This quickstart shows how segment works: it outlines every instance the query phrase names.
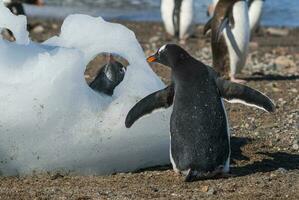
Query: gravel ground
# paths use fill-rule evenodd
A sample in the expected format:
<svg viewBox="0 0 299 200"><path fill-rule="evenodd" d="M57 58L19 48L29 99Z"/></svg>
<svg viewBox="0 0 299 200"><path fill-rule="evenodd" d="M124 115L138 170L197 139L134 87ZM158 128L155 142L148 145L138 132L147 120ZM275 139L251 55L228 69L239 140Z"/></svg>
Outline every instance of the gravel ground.
<svg viewBox="0 0 299 200"><path fill-rule="evenodd" d="M298 93L299 87L299 29L284 29L262 28L253 38L249 58L242 77L248 80L248 85L265 93L275 101L277 108L277 113L269 114L251 107L247 107L239 104L226 104L229 117L232 135L232 177L227 178L186 183L183 182L183 177L178 176L172 171L170 166L158 167L134 173L117 174L109 176L75 176L56 174L41 174L23 177L0 177L0 199L72 199L76 200L95 199L217 199L299 199L299 97ZM164 43L175 42L170 40L164 33L161 23L147 23L121 22L134 31L143 48L146 55L153 53ZM211 65L211 54L208 37L202 36L202 26L199 26L194 36L184 46L191 54L206 63ZM37 41L43 41L53 35L58 33L61 23L57 21L47 20L39 21L31 19L31 23L37 25L31 32L31 37ZM153 70L168 84L171 71L160 65L152 65ZM87 68L86 75L87 79L92 79L97 70L97 65L96 61Z"/></svg>

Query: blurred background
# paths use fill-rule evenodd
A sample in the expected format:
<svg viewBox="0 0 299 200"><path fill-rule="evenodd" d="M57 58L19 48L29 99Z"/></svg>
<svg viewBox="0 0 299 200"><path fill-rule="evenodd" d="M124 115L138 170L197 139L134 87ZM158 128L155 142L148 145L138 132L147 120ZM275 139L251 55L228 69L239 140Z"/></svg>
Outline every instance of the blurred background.
<svg viewBox="0 0 299 200"><path fill-rule="evenodd" d="M69 14L76 13L81 13L96 16L101 16L107 19L142 21L161 21L160 8L160 0L44 0L46 6L42 8L28 5L25 5L25 9L29 16L49 17L58 18L63 18ZM262 25L267 26L281 26L294 27L299 26L299 11L298 0L266 0L263 13ZM211 3L211 0L195 0L196 4L196 22L201 24L206 22L208 18L206 15L207 6Z"/></svg>

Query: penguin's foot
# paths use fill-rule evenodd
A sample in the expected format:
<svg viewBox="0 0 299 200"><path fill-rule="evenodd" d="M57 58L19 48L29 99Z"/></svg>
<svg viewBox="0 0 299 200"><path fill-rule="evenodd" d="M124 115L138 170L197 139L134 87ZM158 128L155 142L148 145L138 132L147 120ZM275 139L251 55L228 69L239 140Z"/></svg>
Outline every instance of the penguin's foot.
<svg viewBox="0 0 299 200"><path fill-rule="evenodd" d="M179 41L180 45L186 45L187 41L187 39L180 39Z"/></svg>
<svg viewBox="0 0 299 200"><path fill-rule="evenodd" d="M237 83L241 83L242 85L242 83L246 83L246 81L242 79L238 79L234 77L236 76L231 76L230 79L230 81Z"/></svg>
<svg viewBox="0 0 299 200"><path fill-rule="evenodd" d="M189 169L186 176L185 177L184 182L192 182L196 180L197 178L197 173L196 173L190 169Z"/></svg>
<svg viewBox="0 0 299 200"><path fill-rule="evenodd" d="M170 34L166 32L165 35L165 40L168 41L172 41L173 40L173 36Z"/></svg>
<svg viewBox="0 0 299 200"><path fill-rule="evenodd" d="M218 170L214 172L209 172L205 173L197 172L199 171L189 169L189 170L183 173L183 174L187 176L185 176L185 180L183 181L188 182L192 182L196 181L209 179L217 177L217 176L219 173L219 171Z"/></svg>
<svg viewBox="0 0 299 200"><path fill-rule="evenodd" d="M204 173L194 170L189 169L189 170L181 172L185 177L184 181L186 182L190 182L202 180L211 179L216 179L225 178L223 179L234 177L236 176L228 172L224 172L222 167L219 168L212 172L208 172Z"/></svg>
<svg viewBox="0 0 299 200"><path fill-rule="evenodd" d="M219 174L215 177L218 178L223 178L223 179L236 177L236 175L235 174L227 173L223 173Z"/></svg>

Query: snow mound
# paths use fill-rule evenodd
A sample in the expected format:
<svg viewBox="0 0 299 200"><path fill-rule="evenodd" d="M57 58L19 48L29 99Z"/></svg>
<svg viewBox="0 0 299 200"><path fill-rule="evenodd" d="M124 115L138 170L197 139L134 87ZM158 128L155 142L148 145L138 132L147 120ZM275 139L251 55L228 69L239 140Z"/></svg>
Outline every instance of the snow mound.
<svg viewBox="0 0 299 200"><path fill-rule="evenodd" d="M144 53L133 32L121 25L106 22L101 18L96 18L84 15L72 15L66 18L61 29L61 36L54 37L41 44L30 41L26 27L27 22L25 16L14 16L0 2L0 28L9 28L14 34L17 42L8 42L0 38L0 174L5 175L29 174L33 172L54 171L70 172L77 174L110 174L116 172L126 172L152 166L161 165L169 163L169 111L156 113L140 120L130 129L125 128L124 123L127 112L140 99L152 92L161 89L164 85L147 64ZM84 72L87 64L97 55L102 52L108 52L115 53L128 60L130 64L123 81L116 89L112 97L97 93L90 89L84 80Z"/></svg>

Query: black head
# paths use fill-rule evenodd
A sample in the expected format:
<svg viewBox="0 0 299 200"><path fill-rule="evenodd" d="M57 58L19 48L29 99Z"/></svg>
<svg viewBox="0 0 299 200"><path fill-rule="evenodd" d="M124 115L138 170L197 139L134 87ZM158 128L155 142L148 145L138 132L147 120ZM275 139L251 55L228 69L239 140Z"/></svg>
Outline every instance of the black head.
<svg viewBox="0 0 299 200"><path fill-rule="evenodd" d="M119 83L121 83L124 78L125 74L125 68L120 62L113 60L106 64L103 69L105 75L110 82L111 80L111 85L112 83L115 88Z"/></svg>
<svg viewBox="0 0 299 200"><path fill-rule="evenodd" d="M179 63L191 57L184 49L179 46L175 44L168 44L164 45L153 55L147 58L147 61L150 62L156 62L167 66L173 68Z"/></svg>

